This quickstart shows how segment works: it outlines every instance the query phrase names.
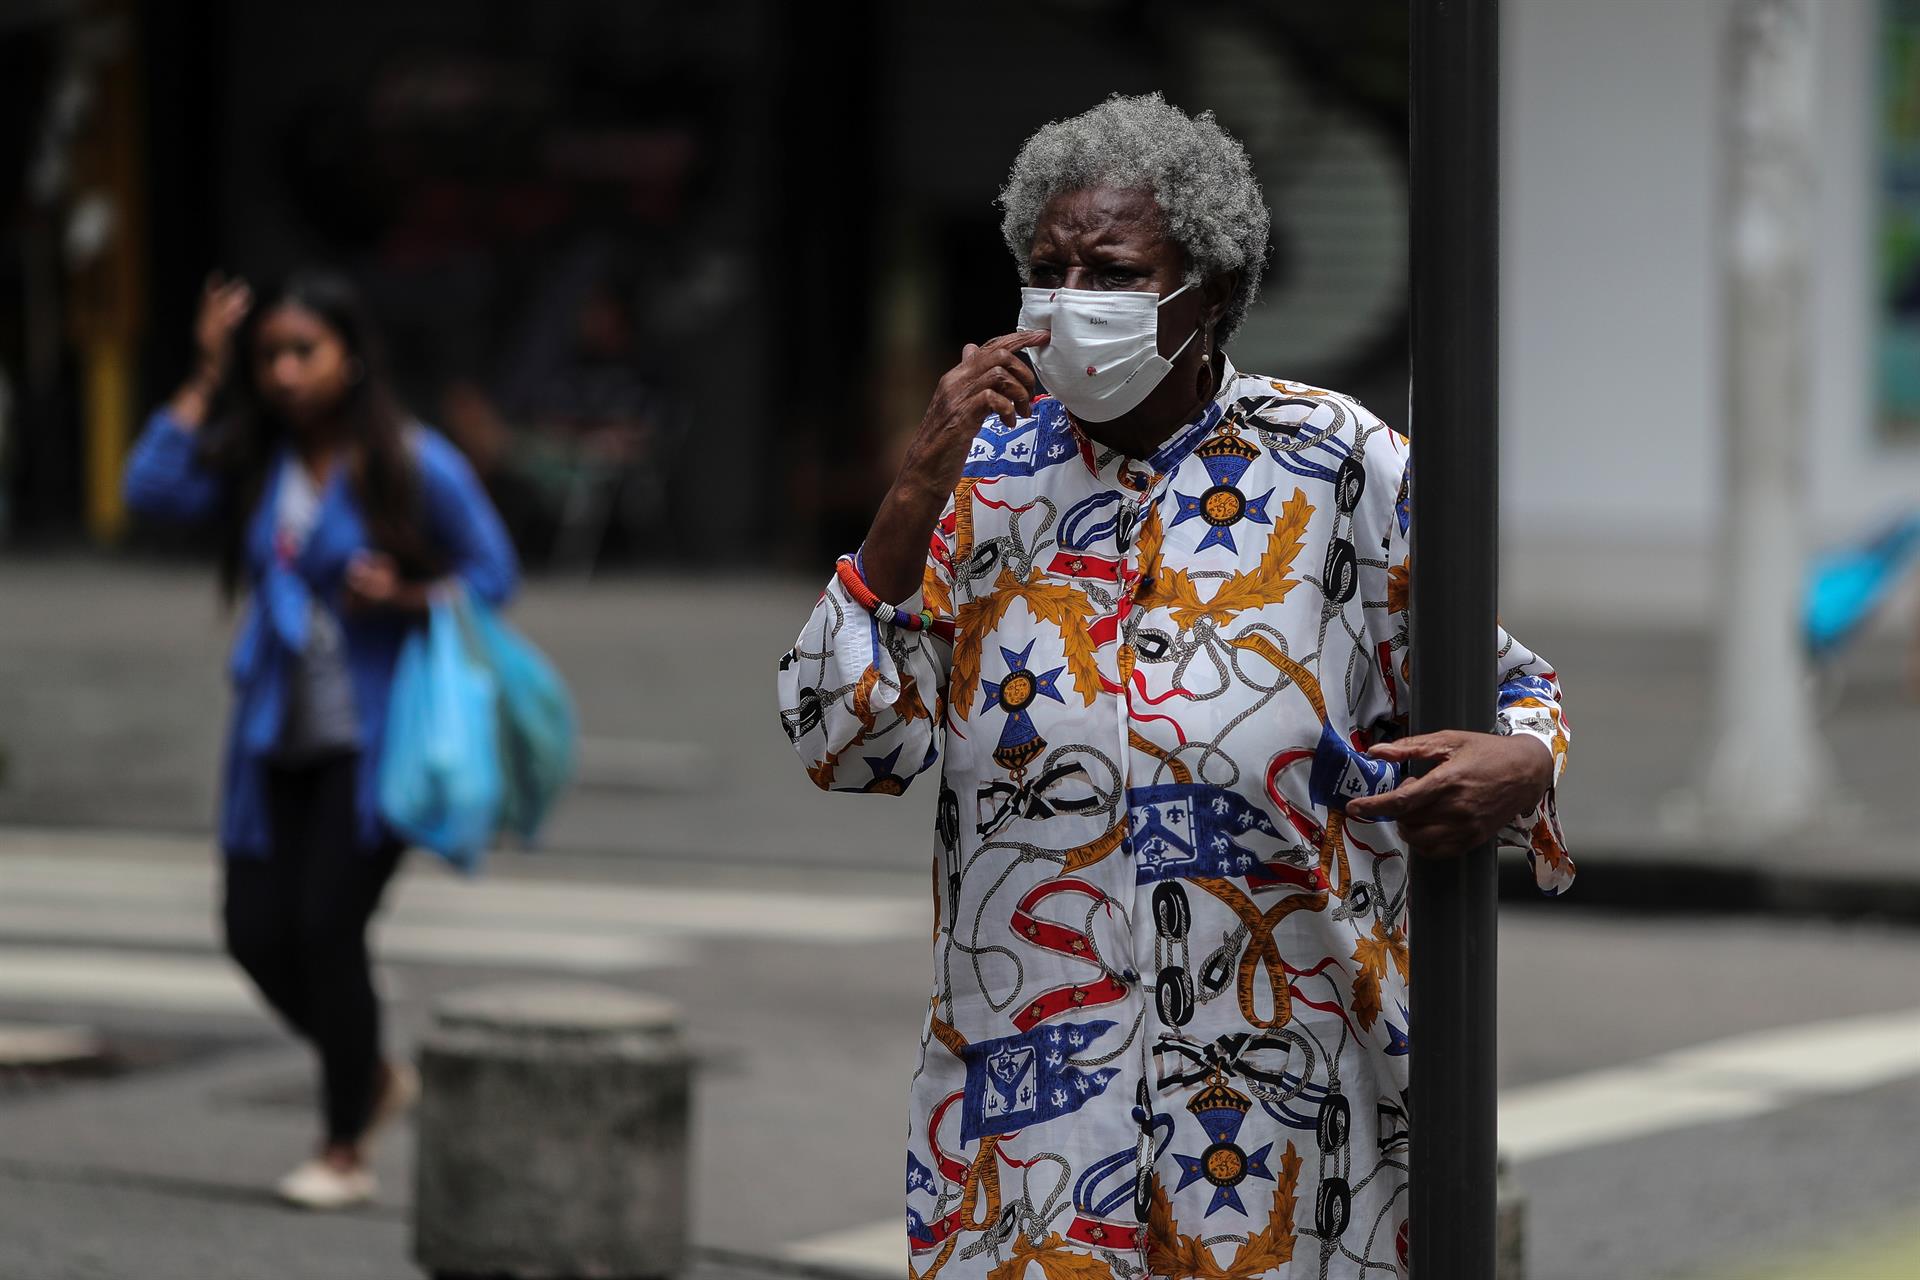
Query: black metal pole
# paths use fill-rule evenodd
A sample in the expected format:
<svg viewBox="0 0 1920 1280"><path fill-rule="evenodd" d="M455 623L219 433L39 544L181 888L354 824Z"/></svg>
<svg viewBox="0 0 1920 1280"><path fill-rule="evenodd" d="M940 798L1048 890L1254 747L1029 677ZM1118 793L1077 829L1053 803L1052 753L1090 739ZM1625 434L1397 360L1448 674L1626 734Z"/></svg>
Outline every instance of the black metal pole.
<svg viewBox="0 0 1920 1280"><path fill-rule="evenodd" d="M1413 507L1412 542L1413 731L1487 730L1493 717L1497 565L1498 0L1411 0L1410 181ZM1412 1274L1419 1280L1490 1280L1495 1267L1495 862L1491 845L1448 859L1412 858L1411 1205Z"/></svg>

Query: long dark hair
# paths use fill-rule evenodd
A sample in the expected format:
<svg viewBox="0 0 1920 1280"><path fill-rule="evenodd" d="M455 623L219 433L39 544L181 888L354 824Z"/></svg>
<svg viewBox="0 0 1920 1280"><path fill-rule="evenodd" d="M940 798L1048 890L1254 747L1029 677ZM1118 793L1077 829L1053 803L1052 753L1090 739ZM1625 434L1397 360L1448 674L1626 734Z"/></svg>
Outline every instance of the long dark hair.
<svg viewBox="0 0 1920 1280"><path fill-rule="evenodd" d="M221 586L230 599L237 593L243 572L247 532L268 480L268 471L289 435L287 425L260 393L252 361L260 323L277 308L291 304L316 316L337 336L360 370L340 407L351 445L349 478L376 547L394 557L404 577L422 579L434 576L444 567L425 537L417 471L407 436L410 418L394 394L386 374L381 344L357 287L341 272L306 268L257 293L253 306L234 336L225 383L218 394L203 448L204 460L228 478L221 570Z"/></svg>

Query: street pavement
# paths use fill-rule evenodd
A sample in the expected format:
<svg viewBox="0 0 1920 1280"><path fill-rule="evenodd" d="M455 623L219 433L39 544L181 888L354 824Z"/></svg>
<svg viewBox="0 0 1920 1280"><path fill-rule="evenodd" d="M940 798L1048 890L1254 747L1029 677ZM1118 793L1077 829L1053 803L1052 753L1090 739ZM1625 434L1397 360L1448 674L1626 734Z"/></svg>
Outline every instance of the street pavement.
<svg viewBox="0 0 1920 1280"><path fill-rule="evenodd" d="M415 856L397 884L378 937L397 1053L417 1043L438 993L532 975L573 975L663 994L679 1002L698 1059L692 1211L702 1274L812 1267L848 1274L899 1274L899 1145L927 978L929 801L819 796L794 765L772 711L772 664L819 588L806 582L655 580L534 587L515 615L573 680L588 740L584 774L541 852L502 851L477 882ZM87 1027L120 1053L126 1070L103 1078L41 1078L0 1068L0 1277L407 1277L408 1135L381 1148L381 1200L369 1210L322 1218L279 1209L263 1191L312 1141L309 1066L219 957L213 922L216 871L206 837L224 698L218 667L226 626L205 575L173 567L84 561L0 564L0 965L0 1024ZM1504 912L1500 940L1502 1139L1530 1201L1530 1275L1540 1280L1634 1277L1737 1280L1920 1275L1920 1152L1905 1136L1920 1095L1920 935L1892 926L1774 917L1634 913L1585 907L1573 897ZM1544 624L1510 616L1509 625L1561 666L1577 733L1562 809L1575 851L1590 865L1652 856L1725 857L1725 850L1687 848L1660 816L1700 747L1707 646L1698 633ZM1898 666L1865 656L1834 680L1828 729L1861 807L1851 840L1820 855L1841 874L1906 875L1919 797L1909 783L1914 708L1898 697ZM1807 853L1786 847L1746 851L1751 860L1804 869Z"/></svg>
<svg viewBox="0 0 1920 1280"><path fill-rule="evenodd" d="M274 1207L263 1190L310 1147L314 1128L310 1059L280 1032L218 952L213 915L217 870L199 840L12 828L0 834L0 1023L86 1026L155 1065L102 1080L19 1081L0 1094L0 1179L22 1193L0 1192L0 1277L90 1276L88 1250L100 1251L107 1275L252 1277L283 1252L282 1232L313 1251L289 1250L283 1276L405 1275L408 1142L388 1142L378 1152L383 1195L359 1236ZM699 1067L693 1167L695 1240L718 1249L778 1256L790 1245L896 1214L902 1105L921 1020L927 910L914 879L764 871L745 884L686 865L616 882L512 869L470 882L416 857L397 882L375 936L396 1052L406 1053L428 1024L434 996L451 990L539 976L614 982L675 1000ZM100 1207L126 1200L133 1216L174 1202L172 1226L120 1239ZM228 1234L243 1251L213 1267L206 1249ZM40 1205L17 1224L13 1204ZM64 1214L72 1234L49 1225Z"/></svg>
<svg viewBox="0 0 1920 1280"><path fill-rule="evenodd" d="M1533 1277L1738 1276L1751 1260L1786 1248L1853 1247L1920 1210L1920 1161L1905 1124L1920 1099L1920 1016L1911 982L1920 941L1904 932L1808 923L1647 921L1574 910L1508 914L1501 928L1502 1139L1530 1201ZM917 876L757 868L750 880L702 864L654 862L614 881L563 855L553 864L504 863L495 876L472 883L416 858L398 883L377 937L396 1053L418 1042L437 994L496 981L571 974L665 995L680 1004L697 1061L693 1235L708 1260L744 1255L862 1275L899 1274L899 1138L926 982L926 906ZM406 1276L410 1190L406 1134L379 1149L383 1194L375 1207L332 1220L280 1209L264 1190L312 1139L310 1068L219 957L212 918L215 869L198 840L16 827L0 832L0 1024L87 1026L128 1057L125 1073L100 1079L13 1079L0 1089L0 1276L30 1280L94 1277Z"/></svg>

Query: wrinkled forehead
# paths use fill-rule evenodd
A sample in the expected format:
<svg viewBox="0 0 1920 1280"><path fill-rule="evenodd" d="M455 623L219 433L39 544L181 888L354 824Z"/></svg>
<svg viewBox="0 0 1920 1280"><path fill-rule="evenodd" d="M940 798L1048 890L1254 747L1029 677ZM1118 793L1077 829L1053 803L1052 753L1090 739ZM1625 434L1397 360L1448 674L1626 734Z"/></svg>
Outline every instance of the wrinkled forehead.
<svg viewBox="0 0 1920 1280"><path fill-rule="evenodd" d="M1146 251L1169 241L1165 215L1151 190L1103 187L1058 192L1044 204L1035 222L1033 245L1036 254L1043 246L1050 250L1121 246Z"/></svg>

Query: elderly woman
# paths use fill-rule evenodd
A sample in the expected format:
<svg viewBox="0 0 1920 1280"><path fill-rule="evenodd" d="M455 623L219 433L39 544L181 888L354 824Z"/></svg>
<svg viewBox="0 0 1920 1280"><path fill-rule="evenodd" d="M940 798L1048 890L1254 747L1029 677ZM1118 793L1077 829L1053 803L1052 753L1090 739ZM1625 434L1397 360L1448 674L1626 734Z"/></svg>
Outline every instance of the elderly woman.
<svg viewBox="0 0 1920 1280"><path fill-rule="evenodd" d="M1502 632L1492 732L1402 736L1408 706L1406 441L1351 398L1235 368L1224 350L1257 294L1270 222L1244 150L1206 114L1191 119L1156 96L1114 99L1029 138L1000 197L1004 234L1025 282L1019 331L972 346L943 378L860 551L844 558L778 675L786 729L821 788L894 794L940 761L934 985L910 1107L906 1221L915 1276L984 1277L1006 1262L1069 1255L1078 1275L1361 1277L1406 1267L1408 847L1443 855L1510 831L1549 893L1571 880L1551 801L1567 742L1554 672ZM1419 780L1401 781L1414 759L1437 762Z"/></svg>

